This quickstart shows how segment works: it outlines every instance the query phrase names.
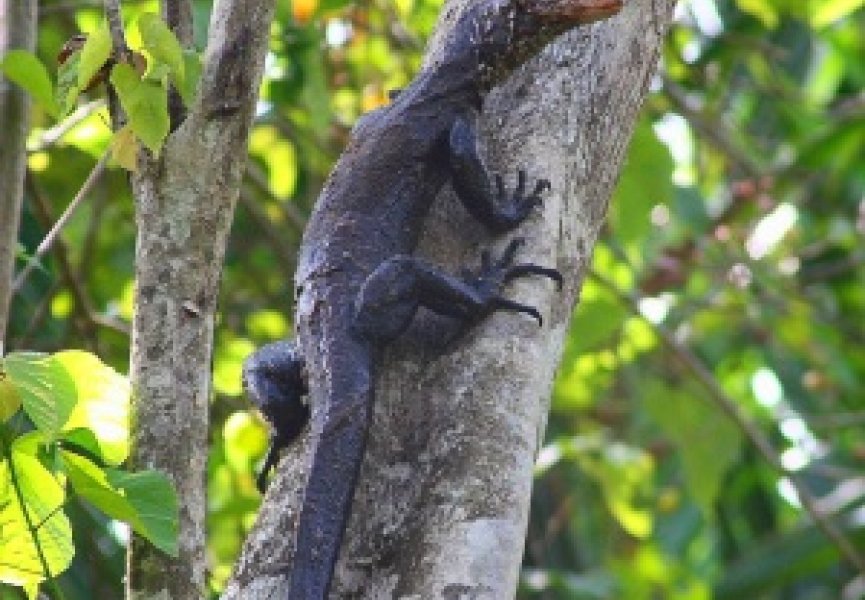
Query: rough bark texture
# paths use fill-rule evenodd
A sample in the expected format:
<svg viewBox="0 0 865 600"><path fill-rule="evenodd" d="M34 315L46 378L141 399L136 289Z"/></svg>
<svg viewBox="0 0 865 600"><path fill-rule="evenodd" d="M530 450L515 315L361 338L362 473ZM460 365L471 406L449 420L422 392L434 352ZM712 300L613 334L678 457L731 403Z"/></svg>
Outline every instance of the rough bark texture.
<svg viewBox="0 0 865 600"><path fill-rule="evenodd" d="M225 244L246 159L246 145L258 92L273 12L273 0L220 0L214 5L205 60L206 65L196 101L182 125L169 138L159 158L140 156L139 171L133 178L138 229L131 374L134 407L133 460L136 467L156 468L170 475L179 493L180 515L179 558L167 557L144 542L134 541L129 554L128 597L195 599L205 596L205 476L213 321Z"/></svg>
<svg viewBox="0 0 865 600"><path fill-rule="evenodd" d="M551 46L488 99L484 112L486 150L491 168L512 178L518 168L553 182L542 212L518 231L528 241L520 260L558 267L565 275L564 291L526 279L512 285L509 296L538 306L547 319L542 330L529 318L500 313L444 349L434 342L442 322L426 318L388 352L376 381L377 396L374 420L348 533L342 551L332 598L507 599L515 594L526 530L534 458L543 436L553 375L560 359L565 333L641 103L657 64L660 45L671 16L673 0L631 0L619 16L594 26L578 29ZM223 599L282 598L304 474L305 439L284 459ZM449 193L444 193L427 225L420 253L456 272L460 265L476 264L482 248L502 247L506 239L491 239ZM426 60L433 60L464 1L447 5Z"/></svg>
<svg viewBox="0 0 865 600"><path fill-rule="evenodd" d="M0 135L3 141L0 145L0 356L4 355L4 341L10 315L11 289L17 244L19 217L21 209L26 161L25 142L28 129L30 100L28 95L19 87L0 76ZM36 0L0 0L0 60L9 50L18 49L33 51L36 39L37 5Z"/></svg>

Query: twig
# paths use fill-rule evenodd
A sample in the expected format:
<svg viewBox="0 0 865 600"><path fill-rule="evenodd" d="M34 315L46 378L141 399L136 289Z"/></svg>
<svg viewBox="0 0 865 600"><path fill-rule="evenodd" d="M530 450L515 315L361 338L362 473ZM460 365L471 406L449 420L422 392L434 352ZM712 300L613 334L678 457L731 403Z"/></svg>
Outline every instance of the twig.
<svg viewBox="0 0 865 600"><path fill-rule="evenodd" d="M44 131L39 137L36 143L27 150L30 153L42 151L53 145L69 131L93 113L97 111L105 105L105 100L95 100L79 107L62 121L53 127Z"/></svg>
<svg viewBox="0 0 865 600"><path fill-rule="evenodd" d="M74 198L61 216L39 245L33 255L16 277L13 283L12 294L17 294L32 269L37 265L39 260L51 247L60 232L74 212L86 197L101 176L105 169L110 153L106 152L97 163Z"/></svg>
<svg viewBox="0 0 865 600"><path fill-rule="evenodd" d="M798 475L783 465L778 454L768 439L756 425L745 417L734 400L727 395L714 376L698 357L686 346L680 342L666 328L643 317L639 309L638 300L622 291L612 282L592 270L589 274L591 278L608 290L621 302L630 308L631 312L642 319L651 327L664 344L704 387L713 401L745 434L767 463L777 472L790 481L802 505L812 518L817 527L834 543L844 557L861 573L865 574L865 560L844 535L819 507L818 501L804 485Z"/></svg>
<svg viewBox="0 0 865 600"><path fill-rule="evenodd" d="M104 327L128 336L130 334L128 325L101 314L93 307L93 303L87 292L85 284L76 273L69 259L69 251L63 239L59 234L51 250L59 265L62 276L72 293L75 309L81 319L86 322L89 326L82 328L81 334L95 345L97 341L95 327ZM33 199L37 217L46 228L53 221L49 206L42 192L38 187L29 169L25 181ZM79 272L87 269L81 269L79 264Z"/></svg>
<svg viewBox="0 0 865 600"><path fill-rule="evenodd" d="M128 48L126 44L123 30L120 6L120 0L104 0L104 11L108 24L112 42L112 53L116 60L121 60L128 63Z"/></svg>

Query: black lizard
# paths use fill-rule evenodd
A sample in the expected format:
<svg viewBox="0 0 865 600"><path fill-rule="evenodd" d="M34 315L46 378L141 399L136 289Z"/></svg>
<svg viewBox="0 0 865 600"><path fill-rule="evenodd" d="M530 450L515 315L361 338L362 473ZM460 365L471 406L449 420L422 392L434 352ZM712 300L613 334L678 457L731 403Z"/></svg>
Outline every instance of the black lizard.
<svg viewBox="0 0 865 600"><path fill-rule="evenodd" d="M462 12L438 60L422 71L409 87L395 95L392 104L364 116L352 132L351 140L326 183L304 233L296 277L296 343L285 341L263 347L244 364L245 390L274 428L274 438L259 484L275 463L279 450L291 442L305 426L312 406L312 449L308 480L297 526L288 600L319 600L327 597L362 460L373 403L373 367L379 348L404 330L420 306L472 323L497 309L524 312L542 321L537 309L503 298L501 288L513 278L536 273L562 283L558 271L530 264L512 264L519 241L512 242L499 260L484 259L479 272L457 279L412 256L426 214L439 190L448 180L469 212L496 234L512 230L530 214L548 183L541 179L527 195L525 174L520 172L515 192L508 198L500 177L491 180L477 150L475 122L487 92L559 34L575 26L607 17L620 9L622 0L482 0ZM309 392L309 405L300 399Z"/></svg>

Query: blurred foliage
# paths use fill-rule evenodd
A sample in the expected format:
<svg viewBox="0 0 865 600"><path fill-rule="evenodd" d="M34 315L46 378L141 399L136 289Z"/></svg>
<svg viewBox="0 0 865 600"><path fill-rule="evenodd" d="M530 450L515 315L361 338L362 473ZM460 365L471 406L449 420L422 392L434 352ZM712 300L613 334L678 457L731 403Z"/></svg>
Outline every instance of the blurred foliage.
<svg viewBox="0 0 865 600"><path fill-rule="evenodd" d="M520 599L855 599L865 597L865 576L843 559L838 545L817 528L792 486L793 475L860 554L865 554L864 406L858 400L865 374L865 161L865 2L858 0L692 0L680 3L650 98L645 104L569 338L555 391L545 446L540 451ZM404 87L418 67L441 0L279 0L250 155L226 262L214 360L213 432L209 466L209 567L214 592L224 583L259 504L252 473L264 450L266 432L239 393L240 362L252 348L289 333L294 259L304 220L356 117L386 101L388 90ZM124 172L110 170L14 302L9 349L87 348L121 371L127 369L134 243L133 209ZM21 243L31 253L103 152L109 137L105 108L83 97L64 130L41 108L34 109ZM61 582L68 599L112 597L122 573L122 555L112 522L77 504L70 512L78 553ZM42 1L38 55L48 66L71 34L98 28L102 12L96 0ZM195 0L197 46L203 49L210 2ZM158 9L155 1L124 1L127 21ZM775 449L768 459L755 444L755 435ZM741 420L727 418L731 405Z"/></svg>

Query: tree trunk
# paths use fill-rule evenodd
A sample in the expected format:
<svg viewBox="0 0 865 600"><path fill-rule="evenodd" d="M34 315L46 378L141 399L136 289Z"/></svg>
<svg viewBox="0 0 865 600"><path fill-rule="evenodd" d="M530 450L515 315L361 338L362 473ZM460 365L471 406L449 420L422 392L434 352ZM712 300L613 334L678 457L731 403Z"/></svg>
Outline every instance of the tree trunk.
<svg viewBox="0 0 865 600"><path fill-rule="evenodd" d="M247 155L246 146L260 82L273 12L273 0L218 0L213 9L204 71L197 98L184 122L169 137L159 159L140 155L139 170L133 178L137 225L135 310L131 356L134 422L132 462L136 468L156 468L170 475L177 489L180 508L179 558L170 558L138 539L130 545L127 597L197 599L205 596L205 471L207 454L213 321L225 245Z"/></svg>
<svg viewBox="0 0 865 600"><path fill-rule="evenodd" d="M662 39L671 18L673 0L631 0L616 18L579 29L560 39L489 97L484 108L484 138L490 167L513 182L516 171L523 167L531 178L545 177L553 183L542 211L517 232L528 241L518 259L559 268L566 278L562 292L543 279L522 280L509 287L508 296L537 306L546 317L542 329L530 318L499 312L466 335L445 345L436 342L443 321L425 318L389 350L377 376L374 421L332 594L333 598L485 598L499 600L515 596L527 524L534 458L544 433L553 376L561 356L564 337L633 127L657 64ZM283 462L223 598L244 600L283 597L300 497L308 440L301 442ZM476 265L481 249L503 247L507 240L490 238L449 193L443 193L428 223L419 253L455 272L463 265ZM447 5L426 60L434 60L463 0Z"/></svg>
<svg viewBox="0 0 865 600"><path fill-rule="evenodd" d="M17 247L19 218L21 209L26 161L25 143L28 130L30 99L24 91L4 78L0 78L0 129L3 141L0 145L0 358L4 353L4 342L10 315L11 289ZM36 0L0 0L0 61L11 49L22 49L33 53L36 37L37 9Z"/></svg>

